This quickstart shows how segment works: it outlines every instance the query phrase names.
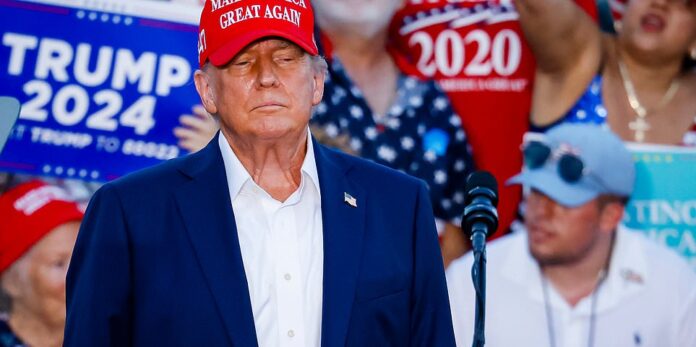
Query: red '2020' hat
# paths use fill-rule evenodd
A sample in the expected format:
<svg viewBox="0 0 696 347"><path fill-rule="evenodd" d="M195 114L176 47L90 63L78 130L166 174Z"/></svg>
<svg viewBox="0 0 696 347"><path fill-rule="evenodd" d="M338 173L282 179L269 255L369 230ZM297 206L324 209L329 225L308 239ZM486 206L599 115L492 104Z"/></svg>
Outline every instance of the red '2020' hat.
<svg viewBox="0 0 696 347"><path fill-rule="evenodd" d="M309 0L207 0L201 14L199 29L198 50L199 64L201 68L208 60L215 66L222 66L227 63L246 46L259 39L266 37L277 37L286 39L296 44L311 55L317 55L318 51L314 36L314 17L311 5Z"/></svg>

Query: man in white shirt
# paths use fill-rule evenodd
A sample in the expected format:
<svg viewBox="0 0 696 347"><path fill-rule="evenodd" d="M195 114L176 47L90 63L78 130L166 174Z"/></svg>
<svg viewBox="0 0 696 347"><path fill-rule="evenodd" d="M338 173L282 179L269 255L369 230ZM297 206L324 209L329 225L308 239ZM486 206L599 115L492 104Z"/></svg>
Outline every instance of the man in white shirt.
<svg viewBox="0 0 696 347"><path fill-rule="evenodd" d="M486 346L617 347L642 346L696 346L696 276L688 265L673 252L620 225L625 203L633 190L635 170L631 156L619 138L609 131L593 125L558 125L545 135L527 134L524 145L525 169L510 181L531 188L525 207L525 230L502 238L490 244L487 250L487 265ZM470 254L454 262L448 269L447 275L457 346L469 346L473 338L475 295L470 277L473 260Z"/></svg>
<svg viewBox="0 0 696 347"><path fill-rule="evenodd" d="M317 54L311 6L307 0L207 1L202 13L198 47L200 69L195 74L195 83L205 109L220 120L221 131L204 149L190 156L174 160L105 185L92 199L78 239L67 279L67 318L65 346L425 346L454 346L454 340L444 274L427 188L419 180L375 164L327 149L313 140L307 129L312 107L321 102L326 64Z"/></svg>

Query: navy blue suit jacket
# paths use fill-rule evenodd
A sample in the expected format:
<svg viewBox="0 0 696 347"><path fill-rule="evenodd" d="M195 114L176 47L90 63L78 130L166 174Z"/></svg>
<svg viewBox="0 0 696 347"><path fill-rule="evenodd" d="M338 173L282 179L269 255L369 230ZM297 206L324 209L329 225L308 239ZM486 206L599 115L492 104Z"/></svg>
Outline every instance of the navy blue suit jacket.
<svg viewBox="0 0 696 347"><path fill-rule="evenodd" d="M147 169L105 185L95 195L89 205L76 245L67 278L67 317L65 346L105 347L142 346L257 346L257 341L247 284L223 162L216 137L207 147L197 153ZM321 346L455 346L445 279L428 193L422 182L391 169L327 149L314 141L321 194L324 249L323 298ZM356 198L357 208L344 202L344 191Z"/></svg>

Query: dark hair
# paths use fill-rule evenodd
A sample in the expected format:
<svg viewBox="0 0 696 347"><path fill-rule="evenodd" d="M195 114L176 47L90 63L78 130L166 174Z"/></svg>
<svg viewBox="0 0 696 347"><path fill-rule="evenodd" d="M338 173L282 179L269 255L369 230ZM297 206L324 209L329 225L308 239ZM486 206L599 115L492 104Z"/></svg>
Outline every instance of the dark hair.
<svg viewBox="0 0 696 347"><path fill-rule="evenodd" d="M600 195L598 198L598 205L600 210L601 210L606 206L609 204L613 203L617 203L625 207L630 199L630 197L613 195Z"/></svg>

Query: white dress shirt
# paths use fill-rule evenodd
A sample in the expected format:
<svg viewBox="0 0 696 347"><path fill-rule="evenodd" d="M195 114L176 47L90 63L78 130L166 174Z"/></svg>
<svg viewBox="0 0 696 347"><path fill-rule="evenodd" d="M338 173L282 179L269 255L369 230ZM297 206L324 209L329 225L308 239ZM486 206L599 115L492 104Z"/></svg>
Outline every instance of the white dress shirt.
<svg viewBox="0 0 696 347"><path fill-rule="evenodd" d="M272 347L281 346L296 347L319 346L321 337L323 262L323 240L320 189L312 142L308 135L307 153L301 168L302 173L300 187L284 202L277 201L254 182L233 151L224 136L220 133L219 144L223 158L249 292L259 347Z"/></svg>
<svg viewBox="0 0 696 347"><path fill-rule="evenodd" d="M596 306L594 310L594 347L677 347L696 346L696 275L683 259L674 252L646 238L637 232L619 227L607 277L596 293ZM551 328L547 321L540 269L529 253L526 232L519 232L492 242L487 251L486 346L495 347L521 346L540 347L551 346L549 330L553 331L556 347L585 347L589 345L590 323L592 312L592 294L571 308L549 281L548 290L548 304L552 314ZM457 346L471 346L473 336L475 297L471 280L472 255L468 255L452 263L446 272Z"/></svg>

